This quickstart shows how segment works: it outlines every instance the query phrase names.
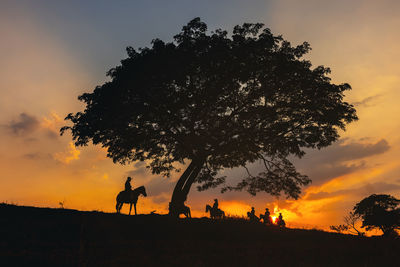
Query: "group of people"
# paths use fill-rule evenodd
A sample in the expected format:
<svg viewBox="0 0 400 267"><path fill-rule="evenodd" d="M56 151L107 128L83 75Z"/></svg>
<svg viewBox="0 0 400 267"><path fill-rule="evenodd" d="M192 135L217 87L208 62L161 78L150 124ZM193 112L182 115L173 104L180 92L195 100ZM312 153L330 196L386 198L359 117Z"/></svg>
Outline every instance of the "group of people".
<svg viewBox="0 0 400 267"><path fill-rule="evenodd" d="M274 223L271 216L270 212L268 208L265 209L265 213L264 214L260 214L260 218L256 216L254 207L252 207L250 212L247 213L247 215L252 222L259 222L263 219L264 224L271 225L273 225ZM223 211L219 209L219 206L218 199L214 199L214 202L212 207L212 211L218 215L221 213L219 217L224 217L225 215ZM285 227L285 222L281 213L279 213L279 216L275 224L279 226L281 227ZM127 179L125 183L125 191L130 192L128 191L132 191L131 181L132 179L131 177L127 177Z"/></svg>
<svg viewBox="0 0 400 267"><path fill-rule="evenodd" d="M260 214L260 218L256 216L254 207L252 207L250 212L247 213L248 217L249 217L250 221L257 222L263 220L263 223L267 225L271 225L275 224L281 227L285 227L285 222L283 219L282 213L279 213L279 215L276 221L277 222L274 222L271 216L270 212L268 208L265 209L265 213L264 214Z"/></svg>

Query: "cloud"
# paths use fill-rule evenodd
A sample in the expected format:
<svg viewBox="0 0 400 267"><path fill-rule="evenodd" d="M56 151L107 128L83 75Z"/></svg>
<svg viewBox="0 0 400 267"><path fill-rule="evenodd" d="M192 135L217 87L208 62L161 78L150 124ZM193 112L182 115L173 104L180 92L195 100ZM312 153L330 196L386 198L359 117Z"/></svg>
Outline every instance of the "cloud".
<svg viewBox="0 0 400 267"><path fill-rule="evenodd" d="M53 139L59 137L59 129L61 128L63 121L63 120L56 112L52 111L48 117L43 117L42 121L40 125L42 128L46 130L46 136Z"/></svg>
<svg viewBox="0 0 400 267"><path fill-rule="evenodd" d="M176 183L175 181L174 181L170 178L159 177L155 177L147 183L145 185L148 194L154 196L159 196L163 194L164 193L172 193L174 187Z"/></svg>
<svg viewBox="0 0 400 267"><path fill-rule="evenodd" d="M23 160L24 159L31 160L47 160L52 159L52 158L51 154L47 153L39 152L29 152L31 153L26 153L22 155Z"/></svg>
<svg viewBox="0 0 400 267"><path fill-rule="evenodd" d="M23 158L31 160L35 160L40 158L42 156L38 153L26 153L28 154L25 154L24 153Z"/></svg>
<svg viewBox="0 0 400 267"><path fill-rule="evenodd" d="M30 133L34 131L39 128L39 122L35 116L30 115L26 113L21 113L18 118L19 119L13 120L8 124L6 126L13 134L18 135L25 135Z"/></svg>
<svg viewBox="0 0 400 267"><path fill-rule="evenodd" d="M134 164L135 169L131 170L127 172L127 176L144 176L148 174L149 174L147 169L146 166L145 162L140 161Z"/></svg>
<svg viewBox="0 0 400 267"><path fill-rule="evenodd" d="M377 142L373 144L369 143L353 142L346 143L345 144L346 140L341 140L337 142L331 146L327 148L317 157L313 158L313 163L318 163L323 164L328 163L348 161L361 159L375 155L382 154L390 149L389 143L384 139L382 139Z"/></svg>
<svg viewBox="0 0 400 267"><path fill-rule="evenodd" d="M63 152L59 152L54 154L53 157L56 160L60 162L65 164L69 164L71 161L79 159L79 156L81 152L76 148L73 142L69 142L69 146L67 151Z"/></svg>
<svg viewBox="0 0 400 267"><path fill-rule="evenodd" d="M152 202L158 204L162 204L166 203L169 199L166 196L162 195L161 196L157 196L152 198Z"/></svg>
<svg viewBox="0 0 400 267"><path fill-rule="evenodd" d="M309 193L302 199L307 200L317 200L336 197L339 196L350 195L353 197L357 196L361 199L362 197L366 197L370 195L376 193L374 194L386 193L399 190L400 186L399 184L395 184L383 182L378 182L374 183L369 183L357 188L352 189L336 190L338 191L328 192L323 191L316 193Z"/></svg>
<svg viewBox="0 0 400 267"><path fill-rule="evenodd" d="M353 102L353 105L357 107L371 107L377 105L376 100L382 97L381 93L376 95L370 96L365 98L360 101Z"/></svg>
<svg viewBox="0 0 400 267"><path fill-rule="evenodd" d="M294 159L293 161L296 167L303 173L307 174L312 180L314 185L318 185L336 177L346 175L367 167L365 159L373 156L382 154L386 152L390 149L390 145L384 138L375 143L363 143L359 141L356 141L345 143L346 140L342 140L322 150L309 150L303 159Z"/></svg>

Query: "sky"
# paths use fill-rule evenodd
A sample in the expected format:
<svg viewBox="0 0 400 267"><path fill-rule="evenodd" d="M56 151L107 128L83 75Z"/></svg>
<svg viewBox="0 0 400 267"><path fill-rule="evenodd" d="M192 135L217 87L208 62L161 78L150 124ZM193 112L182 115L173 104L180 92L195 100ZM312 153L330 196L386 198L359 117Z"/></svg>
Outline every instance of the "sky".
<svg viewBox="0 0 400 267"><path fill-rule="evenodd" d="M151 174L141 162L121 166L106 157L106 150L98 146L75 147L69 133L59 137L59 129L67 123L63 120L68 113L80 111L85 107L76 99L80 94L92 91L95 87L107 81L106 72L126 57L125 47L130 46L136 48L149 46L152 39L159 38L169 42L189 20L199 16L211 30L219 28L230 30L236 25L246 22L262 22L276 35L280 34L294 45L307 41L313 49L307 57L315 66L322 65L332 68L331 78L334 83L349 83L353 89L346 94L346 100L356 107L360 121L349 124L339 141L322 150L306 150L307 154L301 159L292 159L298 169L313 180L312 184L304 188L300 199L294 200L262 194L253 197L244 192L233 192L222 194L217 189L198 193L193 186L187 202L195 216L207 216L203 209L217 197L221 207L229 214L241 216L254 205L257 213L262 213L266 207L282 213L289 226L326 229L330 225L339 224L356 203L373 193L388 194L400 198L400 119L400 89L400 33L400 2L385 0L323 1L319 0L241 1L154 1L9 1L1 0L0 5L0 144L0 202L43 207L65 207L75 209L114 212L116 194L122 190L127 176L133 176L133 187L145 185L149 197L139 199L138 213L165 213L178 173L168 179ZM243 168L223 171L234 182L245 174ZM249 168L256 172L261 166L255 163Z"/></svg>

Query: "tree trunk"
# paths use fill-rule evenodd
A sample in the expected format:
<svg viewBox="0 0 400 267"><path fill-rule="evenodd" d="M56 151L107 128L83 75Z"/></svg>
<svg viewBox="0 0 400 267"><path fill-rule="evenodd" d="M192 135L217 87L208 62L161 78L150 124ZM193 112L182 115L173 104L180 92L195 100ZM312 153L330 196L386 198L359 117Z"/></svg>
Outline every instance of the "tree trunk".
<svg viewBox="0 0 400 267"><path fill-rule="evenodd" d="M169 213L171 216L178 217L181 212L190 190L191 186L195 180L201 169L204 163L204 161L197 160L193 160L179 179L174 189L171 200L169 204Z"/></svg>

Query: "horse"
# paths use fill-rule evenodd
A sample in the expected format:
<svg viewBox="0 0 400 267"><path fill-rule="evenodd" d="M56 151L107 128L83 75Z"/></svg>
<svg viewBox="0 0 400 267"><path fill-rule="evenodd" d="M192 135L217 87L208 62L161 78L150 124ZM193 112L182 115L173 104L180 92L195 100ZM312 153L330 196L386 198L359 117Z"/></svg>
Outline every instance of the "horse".
<svg viewBox="0 0 400 267"><path fill-rule="evenodd" d="M285 222L282 218L278 218L277 222L277 226L284 228L286 227L286 223Z"/></svg>
<svg viewBox="0 0 400 267"><path fill-rule="evenodd" d="M177 214L178 218L180 214L184 214L186 218L191 218L191 212L189 207L184 205L185 204L178 205L175 209L172 209L172 205L170 201L169 206L170 213L173 210L175 215Z"/></svg>
<svg viewBox="0 0 400 267"><path fill-rule="evenodd" d="M211 219L221 219L225 218L225 212L220 209L217 208L217 209L212 208L211 206L207 204L206 207L206 212L210 212L210 215Z"/></svg>
<svg viewBox="0 0 400 267"><path fill-rule="evenodd" d="M260 214L260 220L263 220L264 224L271 225L273 225L273 222L271 216L267 216L263 214Z"/></svg>
<svg viewBox="0 0 400 267"><path fill-rule="evenodd" d="M250 212L247 212L247 216L248 216L251 222L259 222L260 220L260 218L259 218L255 215Z"/></svg>
<svg viewBox="0 0 400 267"><path fill-rule="evenodd" d="M182 208L178 211L180 215L181 214L183 214L187 217L185 218L191 218L191 212L189 207L184 205L182 206L184 207L180 207Z"/></svg>
<svg viewBox="0 0 400 267"><path fill-rule="evenodd" d="M131 191L120 191L116 198L117 203L116 204L116 210L119 214L124 203L129 203L130 205L129 215L131 214L132 204L134 204L135 215L137 215L136 206L138 199L139 196L142 195L146 197L147 196L146 191L144 186L141 186Z"/></svg>

